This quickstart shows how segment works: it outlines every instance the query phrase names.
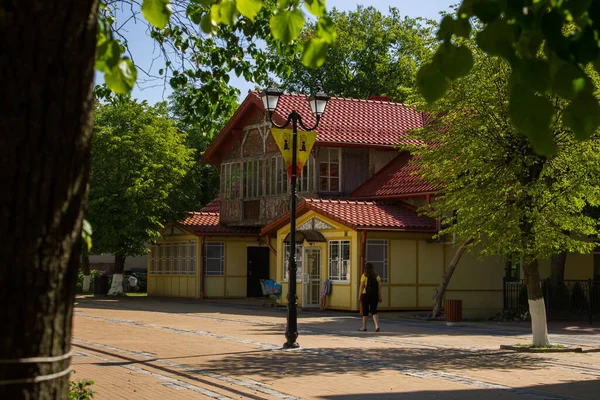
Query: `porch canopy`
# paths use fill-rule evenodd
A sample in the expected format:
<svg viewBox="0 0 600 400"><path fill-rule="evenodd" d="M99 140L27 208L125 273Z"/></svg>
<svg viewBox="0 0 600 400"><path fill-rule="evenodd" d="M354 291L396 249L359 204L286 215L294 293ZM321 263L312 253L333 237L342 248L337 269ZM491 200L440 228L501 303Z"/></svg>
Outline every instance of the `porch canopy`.
<svg viewBox="0 0 600 400"><path fill-rule="evenodd" d="M315 230L304 230L300 231L296 231L296 235L295 240L297 244L302 244L305 240L310 243L315 243L320 242L325 243L326 239L323 234ZM290 243L290 234L288 233L284 239L284 243Z"/></svg>

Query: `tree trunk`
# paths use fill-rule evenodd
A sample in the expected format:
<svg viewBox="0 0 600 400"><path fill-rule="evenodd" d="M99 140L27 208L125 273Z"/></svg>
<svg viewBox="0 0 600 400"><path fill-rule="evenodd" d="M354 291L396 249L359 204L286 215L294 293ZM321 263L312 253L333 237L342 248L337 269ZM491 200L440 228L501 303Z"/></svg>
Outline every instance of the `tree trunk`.
<svg viewBox="0 0 600 400"><path fill-rule="evenodd" d="M121 255L115 255L114 270L112 280L111 287L108 293L110 295L121 295L124 293L123 288L123 275L125 260L126 257Z"/></svg>
<svg viewBox="0 0 600 400"><path fill-rule="evenodd" d="M98 0L55 1L5 0L0 3L0 147L0 281L3 285L0 294L0 399L67 399L68 392L73 304L77 271L80 261L82 219L88 184L93 103L92 95ZM24 358L65 356L62 360L48 362L25 362Z"/></svg>
<svg viewBox="0 0 600 400"><path fill-rule="evenodd" d="M449 265L447 267L445 271L442 279L434 297L434 305L432 313L432 317L437 317L441 314L442 302L447 287L455 269L467 246L474 241L474 237L469 237L457 250Z"/></svg>
<svg viewBox="0 0 600 400"><path fill-rule="evenodd" d="M555 286L560 282L564 281L565 268L567 253L566 251L561 253L553 255L551 258L551 272L550 279L553 286Z"/></svg>
<svg viewBox="0 0 600 400"><path fill-rule="evenodd" d="M90 266L89 255L86 251L86 253L82 255L82 260L81 267L83 276L83 280L82 293L86 293L90 292Z"/></svg>
<svg viewBox="0 0 600 400"><path fill-rule="evenodd" d="M546 313L544 300L540 284L538 260L536 258L532 261L524 263L524 268L528 297L529 309L531 317L532 326L533 342L533 346L549 346L550 344L547 329Z"/></svg>

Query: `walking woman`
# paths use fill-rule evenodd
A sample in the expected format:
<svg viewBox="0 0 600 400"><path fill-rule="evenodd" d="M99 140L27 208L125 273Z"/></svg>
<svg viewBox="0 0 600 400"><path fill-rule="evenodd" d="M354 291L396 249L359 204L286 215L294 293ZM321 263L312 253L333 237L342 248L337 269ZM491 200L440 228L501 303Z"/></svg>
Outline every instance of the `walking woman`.
<svg viewBox="0 0 600 400"><path fill-rule="evenodd" d="M359 302L361 302L363 314L362 321L362 327L358 331L367 331L367 324L369 312L370 310L375 326L375 332L380 332L379 321L377 310L378 303L382 302L381 291L381 280L371 263L367 263L365 272L361 277L359 292Z"/></svg>

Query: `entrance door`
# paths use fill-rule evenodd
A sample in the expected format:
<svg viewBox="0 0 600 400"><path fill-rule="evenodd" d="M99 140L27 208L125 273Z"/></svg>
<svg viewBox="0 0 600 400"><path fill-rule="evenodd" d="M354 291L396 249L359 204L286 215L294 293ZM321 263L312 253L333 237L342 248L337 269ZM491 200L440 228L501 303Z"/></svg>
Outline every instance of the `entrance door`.
<svg viewBox="0 0 600 400"><path fill-rule="evenodd" d="M260 283L260 279L269 279L269 263L270 259L269 254L269 249L266 247L247 247L247 297L258 297L262 296L262 291Z"/></svg>
<svg viewBox="0 0 600 400"><path fill-rule="evenodd" d="M305 308L319 307L320 303L320 287L321 279L320 275L321 271L321 252L319 247L304 247L303 269L302 284L303 290L302 303L302 307Z"/></svg>

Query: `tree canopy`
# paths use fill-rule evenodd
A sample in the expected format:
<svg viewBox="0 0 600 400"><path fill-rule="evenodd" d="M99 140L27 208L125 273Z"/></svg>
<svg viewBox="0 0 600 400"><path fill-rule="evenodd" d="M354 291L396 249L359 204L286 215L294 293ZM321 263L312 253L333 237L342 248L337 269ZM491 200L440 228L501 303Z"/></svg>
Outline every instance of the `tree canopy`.
<svg viewBox="0 0 600 400"><path fill-rule="evenodd" d="M358 6L355 11L343 12L334 9L326 15L333 21L338 40L327 50L327 61L321 68L315 69L307 67L303 64L300 56L296 56L291 63L292 71L289 77L281 76L283 88L295 93L309 93L319 85L330 95L365 99L371 96L390 96L393 101L402 102L406 100L408 94L416 89L416 72L419 66L430 58L434 39L432 32L433 25L420 18L401 17L399 10L391 7L387 15L372 7ZM314 36L318 28L317 23L308 23L300 37L307 40Z"/></svg>
<svg viewBox="0 0 600 400"><path fill-rule="evenodd" d="M164 102L154 106L126 99L104 105L97 105L92 146L92 160L88 206L88 218L94 228L93 241L93 251L120 255L124 257L145 254L148 243L157 237L162 223L182 216L187 208L177 208L183 201L168 201L186 195L178 189L185 188L181 184L193 164L193 150L186 146L186 136L177 130L174 124L169 118Z"/></svg>
<svg viewBox="0 0 600 400"><path fill-rule="evenodd" d="M539 156L532 145L510 121L512 102L510 65L498 57L489 57L471 43L463 42L475 56L473 72L450 83L444 95L434 104L421 104L429 119L427 127L414 133L415 144L407 147L411 152L423 178L438 183L442 188L428 212L432 217L445 216L441 222L447 227L440 234L455 234L458 243L473 238L480 255L501 255L508 259L523 257L530 301L541 299L537 260L562 252L590 253L595 245L589 237L599 237L598 220L585 212L587 207L600 205L600 136L596 133L588 141L581 141L561 123L568 109L566 101L554 96L552 103L557 115L555 123L550 127L553 141L557 147L555 155L550 157Z"/></svg>
<svg viewBox="0 0 600 400"><path fill-rule="evenodd" d="M593 93L595 89L591 79L593 69L600 70L600 2L589 0L560 1L556 0L463 0L457 8L455 15L447 15L441 21L437 36L442 42L432 61L421 67L417 78L420 91L426 100L431 103L443 97L451 81L469 74L478 74L473 68L473 51L459 42L463 38L469 38L476 25L476 48L491 56L501 57L510 67L511 76L509 88L510 96L509 119L517 130L527 136L538 154L551 155L556 151L559 144L554 141L553 127L558 118L564 127L572 131L579 140L590 138L600 125L600 103ZM560 117L557 113L554 104L556 96L567 103Z"/></svg>

